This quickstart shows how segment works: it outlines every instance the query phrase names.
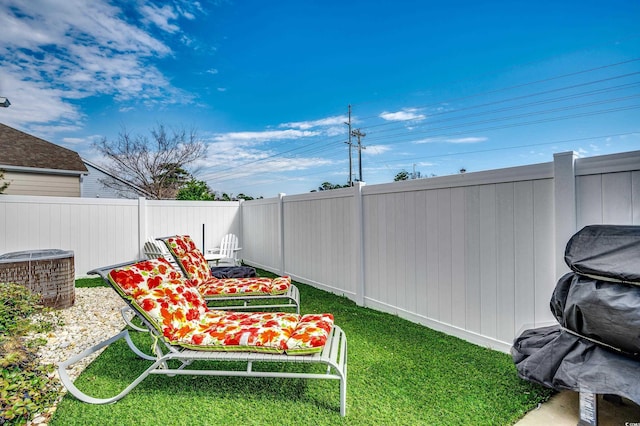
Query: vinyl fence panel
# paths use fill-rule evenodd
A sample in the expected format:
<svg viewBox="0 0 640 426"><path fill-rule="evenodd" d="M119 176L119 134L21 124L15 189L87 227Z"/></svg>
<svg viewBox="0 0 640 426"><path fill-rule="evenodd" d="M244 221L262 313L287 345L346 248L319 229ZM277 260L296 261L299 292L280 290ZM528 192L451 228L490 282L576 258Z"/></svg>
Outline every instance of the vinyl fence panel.
<svg viewBox="0 0 640 426"><path fill-rule="evenodd" d="M251 265L291 276L296 280L347 297L364 306L388 312L481 345L508 352L513 340L523 329L555 323L548 304L557 281L567 269L563 259L564 246L571 235L588 224L640 224L640 151L581 159L571 152L555 154L553 162L503 169L367 186L361 183L351 188L241 202L197 202L91 199L0 195L0 252L56 248L75 251L76 275L83 275L88 269L137 258L146 237L188 233L203 248L215 247L224 233L233 232L241 238L242 258Z"/></svg>

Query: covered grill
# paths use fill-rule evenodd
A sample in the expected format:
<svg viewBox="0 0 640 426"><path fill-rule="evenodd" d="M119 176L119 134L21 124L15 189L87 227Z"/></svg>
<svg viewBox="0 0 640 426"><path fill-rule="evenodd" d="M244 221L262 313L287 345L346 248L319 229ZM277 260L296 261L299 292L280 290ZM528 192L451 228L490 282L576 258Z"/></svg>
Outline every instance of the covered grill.
<svg viewBox="0 0 640 426"><path fill-rule="evenodd" d="M581 392L581 420L589 424L589 420L597 421L595 394L611 394L621 396L640 404L640 307L640 226L593 225L585 227L573 236L566 246L565 260L572 272L565 275L558 281L550 302L550 308L559 325L527 330L515 339L511 352L520 377L559 390L565 389ZM582 406L590 394L594 405L590 410ZM582 418L590 415L591 419Z"/></svg>

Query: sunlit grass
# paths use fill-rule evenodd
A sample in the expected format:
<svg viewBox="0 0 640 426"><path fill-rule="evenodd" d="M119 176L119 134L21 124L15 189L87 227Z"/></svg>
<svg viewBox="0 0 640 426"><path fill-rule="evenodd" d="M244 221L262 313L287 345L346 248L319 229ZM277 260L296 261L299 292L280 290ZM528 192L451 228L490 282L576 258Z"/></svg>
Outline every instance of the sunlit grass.
<svg viewBox="0 0 640 426"><path fill-rule="evenodd" d="M107 405L92 405L83 403L68 395L61 401L50 425L233 425L329 425L338 424L371 425L510 425L550 395L551 391L519 379L509 355L483 348L391 315L356 306L352 301L296 282L300 290L302 312L331 312L348 337L348 374L347 415L344 419L339 416L339 390L337 381L288 379L217 377L178 377L150 376L118 403ZM121 341L107 349L77 380L77 387L100 398L113 395L129 384L150 363L135 357ZM318 368L310 365L277 364L261 367L286 371ZM151 340L147 334L132 332L135 342L142 348L150 348ZM200 368L206 368L206 363L200 362ZM262 270L259 275L270 275Z"/></svg>

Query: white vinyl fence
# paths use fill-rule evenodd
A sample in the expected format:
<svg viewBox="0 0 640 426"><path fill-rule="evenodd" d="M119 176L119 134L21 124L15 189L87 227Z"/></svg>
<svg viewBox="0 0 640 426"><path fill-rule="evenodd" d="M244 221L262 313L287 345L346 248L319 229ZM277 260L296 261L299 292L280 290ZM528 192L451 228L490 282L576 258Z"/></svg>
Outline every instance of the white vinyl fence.
<svg viewBox="0 0 640 426"><path fill-rule="evenodd" d="M243 261L354 300L357 304L389 312L481 345L507 352L521 329L554 323L548 304L557 279L568 270L563 260L564 245L573 233L587 224L640 224L640 151L626 153L580 159L572 152L556 154L553 162L512 168L368 186L361 184L351 188L242 202L199 202L32 197L0 195L0 252L55 248L74 251L76 274L81 277L90 269L141 257L140 249L148 236L190 234L201 248L213 248L225 233L232 232L240 236Z"/></svg>
<svg viewBox="0 0 640 426"><path fill-rule="evenodd" d="M336 190L242 203L244 259L249 263L292 277L297 280L348 297L360 305L392 313L478 344L507 352L513 340L524 328L544 326L555 322L549 307L550 298L558 278L568 271L563 259L565 245L573 233L587 224L640 224L640 155L640 151L582 159L571 152L554 155L554 162L505 169Z"/></svg>
<svg viewBox="0 0 640 426"><path fill-rule="evenodd" d="M239 211L240 202L156 201L142 198L135 200L113 199L70 198L35 196L0 195L0 253L28 250L49 249L73 250L76 276L85 276L90 269L143 258L142 247L147 238L181 234L191 235L199 248L203 249L203 234L205 250L218 246L223 235L229 232L242 236Z"/></svg>

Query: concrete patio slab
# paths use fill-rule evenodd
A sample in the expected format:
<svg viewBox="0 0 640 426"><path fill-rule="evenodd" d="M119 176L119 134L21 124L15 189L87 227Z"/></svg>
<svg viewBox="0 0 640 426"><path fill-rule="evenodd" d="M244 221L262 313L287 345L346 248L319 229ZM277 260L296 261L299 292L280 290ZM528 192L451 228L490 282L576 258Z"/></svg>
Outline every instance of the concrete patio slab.
<svg viewBox="0 0 640 426"><path fill-rule="evenodd" d="M538 426L542 425L565 426L573 426L578 425L579 420L579 393L571 391L562 391L555 395L547 402L526 414L520 421L515 424L518 426ZM606 400L600 395L598 397L598 426L640 426L640 406L624 398L620 404Z"/></svg>

